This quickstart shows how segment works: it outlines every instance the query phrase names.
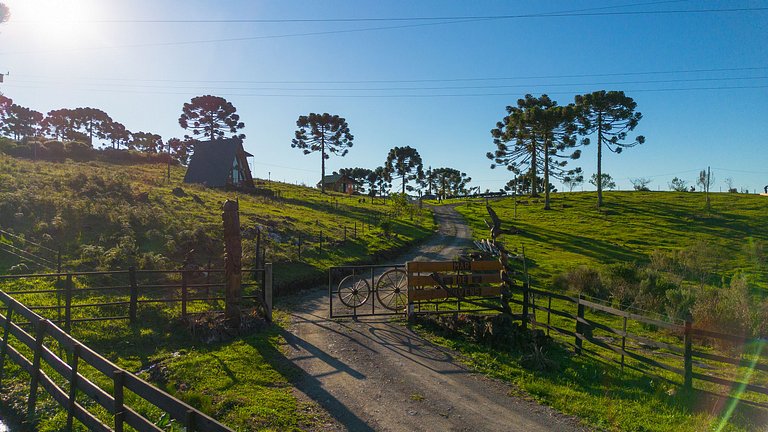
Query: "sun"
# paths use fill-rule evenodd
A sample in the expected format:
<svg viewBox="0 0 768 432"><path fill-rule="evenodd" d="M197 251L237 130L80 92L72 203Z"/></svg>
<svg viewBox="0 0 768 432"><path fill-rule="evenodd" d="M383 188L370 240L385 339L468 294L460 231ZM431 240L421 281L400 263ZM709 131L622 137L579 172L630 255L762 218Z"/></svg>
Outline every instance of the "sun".
<svg viewBox="0 0 768 432"><path fill-rule="evenodd" d="M93 13L97 3L90 0L5 0L4 3L9 7L11 14L11 23L15 22L24 27L31 39L36 39L48 46L76 46L87 40L90 36L92 26L87 22L93 18Z"/></svg>

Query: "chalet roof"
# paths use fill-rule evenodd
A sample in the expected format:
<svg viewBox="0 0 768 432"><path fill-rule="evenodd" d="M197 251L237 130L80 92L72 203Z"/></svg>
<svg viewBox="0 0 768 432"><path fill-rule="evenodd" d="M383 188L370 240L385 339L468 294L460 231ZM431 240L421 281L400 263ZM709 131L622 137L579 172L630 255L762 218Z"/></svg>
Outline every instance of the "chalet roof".
<svg viewBox="0 0 768 432"><path fill-rule="evenodd" d="M324 176L322 179L322 183L325 184L334 184L343 179L344 178L348 179L348 177L344 175L335 173L333 174Z"/></svg>
<svg viewBox="0 0 768 432"><path fill-rule="evenodd" d="M210 141L202 141L194 144L194 152L190 160L184 180L185 183L203 183L210 187L222 187L226 186L233 162L238 152L242 152L247 157L253 156L244 151L242 145L242 140L238 138L229 138Z"/></svg>

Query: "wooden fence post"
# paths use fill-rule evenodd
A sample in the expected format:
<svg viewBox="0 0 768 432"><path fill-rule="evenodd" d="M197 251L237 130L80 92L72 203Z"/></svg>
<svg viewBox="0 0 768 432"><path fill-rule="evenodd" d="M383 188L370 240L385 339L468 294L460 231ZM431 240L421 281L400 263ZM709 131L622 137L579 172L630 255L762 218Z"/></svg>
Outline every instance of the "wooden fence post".
<svg viewBox="0 0 768 432"><path fill-rule="evenodd" d="M182 319L187 319L187 312L188 290L188 274L186 270L182 270L181 275L182 280L181 293L181 309Z"/></svg>
<svg viewBox="0 0 768 432"><path fill-rule="evenodd" d="M266 312L266 321L272 322L273 291L273 272L272 263L268 263L264 265L265 283L263 287L264 291L264 296Z"/></svg>
<svg viewBox="0 0 768 432"><path fill-rule="evenodd" d="M28 422L34 425L36 416L35 412L37 397L37 392L41 369L41 360L42 350L47 324L46 320L40 319L35 323L36 329L36 335L30 383L30 393L28 399Z"/></svg>
<svg viewBox="0 0 768 432"><path fill-rule="evenodd" d="M9 304L6 312L5 319L4 327L2 344L0 347L0 387L2 384L2 380L4 376L4 361L7 354L7 349L9 342L9 335L13 311L11 304Z"/></svg>
<svg viewBox="0 0 768 432"><path fill-rule="evenodd" d="M692 337L691 332L692 322L690 314L686 318L684 328L684 389L689 391L692 390L692 381L693 377L692 370Z"/></svg>
<svg viewBox="0 0 768 432"><path fill-rule="evenodd" d="M353 238L357 238L357 223L355 220L354 225Z"/></svg>
<svg viewBox="0 0 768 432"><path fill-rule="evenodd" d="M65 324L64 329L67 334L70 334L71 330L71 309L73 290L73 281L71 273L67 273L65 284Z"/></svg>
<svg viewBox="0 0 768 432"><path fill-rule="evenodd" d="M124 393L123 389L124 381L124 372L121 370L116 370L113 372L114 390L114 416L115 432L123 432L123 427L125 414L124 405Z"/></svg>
<svg viewBox="0 0 768 432"><path fill-rule="evenodd" d="M129 308L129 316L131 325L136 323L137 316L138 294L138 290L136 274L136 267L132 266L129 269L130 299Z"/></svg>
<svg viewBox="0 0 768 432"><path fill-rule="evenodd" d="M579 320L584 318L584 313L585 309L583 304L581 303L580 294L577 300L577 318L576 322L575 351L576 354L581 354L582 344L581 336L583 336L582 331L583 326Z"/></svg>
<svg viewBox="0 0 768 432"><path fill-rule="evenodd" d="M622 344L621 347L622 352L621 357L621 370L623 373L625 361L625 355L624 355L626 344L627 324L627 320L628 320L626 315L624 315L623 320Z"/></svg>
<svg viewBox="0 0 768 432"><path fill-rule="evenodd" d="M78 365L80 353L80 345L76 343L73 346L72 355L70 363L71 370L69 396L67 410L68 411L67 416L66 431L72 431L73 423L73 418L76 407L77 384L78 372Z"/></svg>
<svg viewBox="0 0 768 432"><path fill-rule="evenodd" d="M239 328L241 323L241 312L240 308L242 301L242 276L241 272L242 266L242 244L240 231L239 204L235 201L228 200L224 203L222 216L224 232L225 254L225 317L227 324L230 328Z"/></svg>
<svg viewBox="0 0 768 432"><path fill-rule="evenodd" d="M407 298L408 304L407 309L408 321L412 323L415 319L415 315L413 296L413 291L410 287L409 283L406 284L407 294ZM409 270L410 264L409 262L406 262L406 277L408 278L411 273Z"/></svg>
<svg viewBox="0 0 768 432"><path fill-rule="evenodd" d="M522 324L524 329L528 329L529 315L529 291L527 286L523 283L523 294L522 317Z"/></svg>

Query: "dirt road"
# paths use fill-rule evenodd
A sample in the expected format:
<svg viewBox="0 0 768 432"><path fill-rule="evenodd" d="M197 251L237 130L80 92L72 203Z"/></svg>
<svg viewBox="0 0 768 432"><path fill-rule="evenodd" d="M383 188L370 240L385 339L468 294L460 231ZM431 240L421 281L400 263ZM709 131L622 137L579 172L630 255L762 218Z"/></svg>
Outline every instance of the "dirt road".
<svg viewBox="0 0 768 432"><path fill-rule="evenodd" d="M327 291L317 289L303 296L291 312L293 323L286 338L290 347L287 357L305 372L297 383L299 391L322 406L334 418L325 425L324 430L373 431L568 431L585 430L577 421L538 404L512 396L508 385L473 373L460 363L453 352L430 343L408 329L403 322L385 317L338 321L328 319ZM451 207L437 207L435 213L440 225L439 233L428 242L402 257L397 262L412 260L449 260L470 244L470 232L460 215Z"/></svg>

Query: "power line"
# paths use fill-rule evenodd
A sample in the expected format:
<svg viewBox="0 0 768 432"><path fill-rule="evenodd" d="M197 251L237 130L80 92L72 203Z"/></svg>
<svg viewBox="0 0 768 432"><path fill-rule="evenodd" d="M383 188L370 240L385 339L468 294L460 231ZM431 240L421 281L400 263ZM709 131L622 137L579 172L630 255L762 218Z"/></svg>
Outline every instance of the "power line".
<svg viewBox="0 0 768 432"><path fill-rule="evenodd" d="M214 43L223 43L310 36L315 36L388 30L466 23L482 21L533 18L578 17L601 16L672 14L698 14L732 12L753 12L768 11L768 7L751 8L698 9L684 10L669 10L622 12L560 12L489 16L481 17L452 17L449 21L445 21L387 26L309 32L285 34L242 37L190 41L160 42L94 47L87 47L51 50L6 52L0 54L1 55L30 54L38 54L96 50L130 48L140 48L170 46L195 45Z"/></svg>
<svg viewBox="0 0 768 432"><path fill-rule="evenodd" d="M362 88L332 88L272 87L224 87L206 86L207 89L228 90L266 90L289 91L415 91L438 90L488 89L545 87L592 86L639 84L680 83L689 82L725 81L748 80L759 80L768 79L768 76L758 76L754 77L726 77L704 78L690 78L655 80L618 81L602 82L562 83L540 83L487 85L471 86L396 87ZM87 83L91 85L130 88L160 88L179 89L198 88L201 86L136 85L132 84L109 84ZM54 84L57 82L26 80L21 79L15 82L28 83Z"/></svg>
<svg viewBox="0 0 768 432"><path fill-rule="evenodd" d="M446 93L424 94L350 94L346 95L330 94L313 94L261 93L226 93L218 93L219 96L240 97L259 97L270 98L274 97L287 98L316 98L349 99L400 98L416 98L420 99L433 98L464 97L519 97L520 93ZM768 85L721 86L697 87L683 87L624 89L633 93L656 92L703 91L758 89L768 88ZM82 88L78 91L102 93L182 95L189 95L191 92L173 92L150 90L122 90L110 89ZM580 90L545 92L550 95L568 95L590 91L590 89L580 89ZM6 88L22 88L41 89L37 86L10 85Z"/></svg>
<svg viewBox="0 0 768 432"><path fill-rule="evenodd" d="M215 24L238 23L343 23L370 22L404 22L447 21L435 24L449 24L469 21L521 19L530 18L567 17L616 16L631 15L682 14L699 14L767 11L768 7L721 8L633 11L594 12L598 10L638 6L654 5L668 3L678 3L682 1L661 1L655 2L610 6L577 10L520 14L449 16L401 17L372 17L350 18L284 18L268 19L258 18L218 19L112 19L72 20L67 22L76 23L118 24ZM14 22L36 24L40 21L30 20Z"/></svg>
<svg viewBox="0 0 768 432"><path fill-rule="evenodd" d="M416 83L439 82L503 81L527 79L545 79L578 78L624 76L632 76L677 74L723 72L757 71L768 70L768 66L757 66L753 67L696 69L655 71L642 71L603 73L585 74L545 75L535 75L511 77L486 77L419 79L385 80L321 80L307 81L303 80L285 81L239 80L194 80L131 78L67 77L67 82L76 79L92 81L96 80L107 81L159 82L194 83L240 83L263 84L357 84L390 83ZM29 74L28 77L39 78L59 78L60 76L54 77L42 75Z"/></svg>

